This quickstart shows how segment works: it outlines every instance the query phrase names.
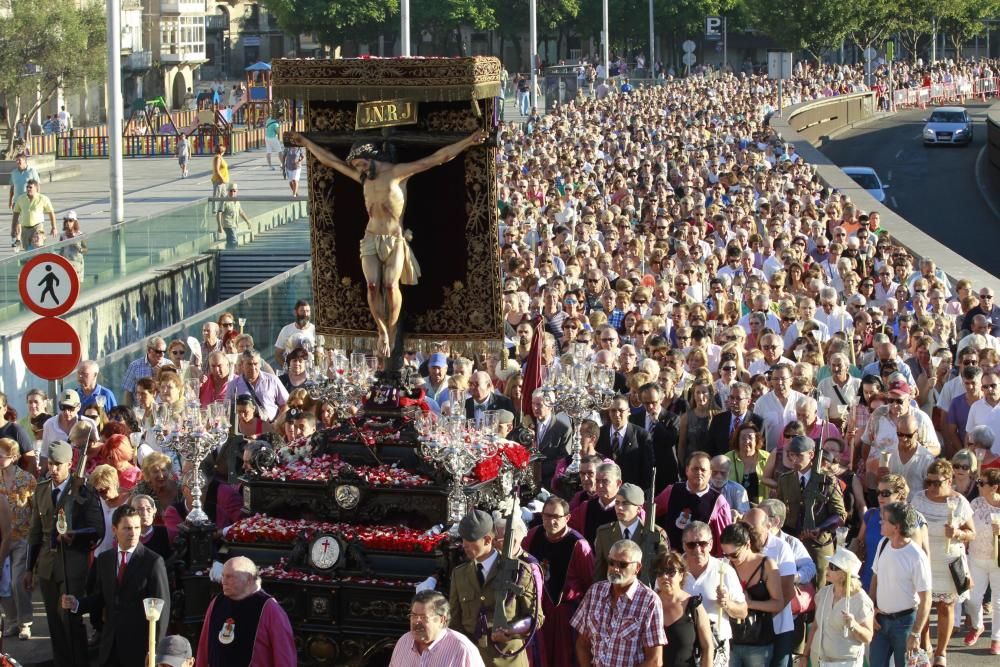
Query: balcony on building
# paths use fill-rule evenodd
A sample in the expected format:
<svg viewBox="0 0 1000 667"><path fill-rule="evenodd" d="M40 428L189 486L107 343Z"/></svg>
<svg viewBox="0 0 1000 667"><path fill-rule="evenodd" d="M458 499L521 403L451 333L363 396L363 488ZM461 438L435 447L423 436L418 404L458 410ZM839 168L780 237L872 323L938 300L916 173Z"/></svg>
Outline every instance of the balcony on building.
<svg viewBox="0 0 1000 667"><path fill-rule="evenodd" d="M152 51L134 51L122 58L121 68L123 72L139 73L147 71L152 67Z"/></svg>
<svg viewBox="0 0 1000 667"><path fill-rule="evenodd" d="M229 19L227 15L223 14L215 14L205 16L205 29L210 32L215 31L225 31L229 30Z"/></svg>
<svg viewBox="0 0 1000 667"><path fill-rule="evenodd" d="M175 17L165 16L161 17L160 26L160 62L165 65L188 64L198 64L206 61L205 18L203 14L198 16L187 16L183 15Z"/></svg>
<svg viewBox="0 0 1000 667"><path fill-rule="evenodd" d="M204 0L160 0L160 14L164 16L197 15L205 15L205 5Z"/></svg>

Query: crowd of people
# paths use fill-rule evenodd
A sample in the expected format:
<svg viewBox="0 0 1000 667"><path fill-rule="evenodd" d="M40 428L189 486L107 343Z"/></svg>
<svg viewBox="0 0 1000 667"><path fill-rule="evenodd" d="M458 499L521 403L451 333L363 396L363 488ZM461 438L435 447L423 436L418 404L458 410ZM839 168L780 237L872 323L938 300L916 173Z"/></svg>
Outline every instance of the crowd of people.
<svg viewBox="0 0 1000 667"><path fill-rule="evenodd" d="M767 121L778 105L775 82L745 73L694 77L655 86L606 87L545 115L530 112L524 123L501 130L499 173L505 326L510 358L452 359L441 347L429 358L425 390L446 414L505 395L513 406L512 434L543 454L542 483L558 495L572 432L569 422L523 383L534 340L538 336L544 376L553 377L582 360L613 371L620 398L582 424L581 492L550 497L528 521L534 537L523 541L525 567L540 569L543 622L527 643L524 660L536 664L673 664L788 665L793 656L809 656L814 664L903 664L919 648L933 665L944 664L954 628L967 646L977 645L986 629L984 610L996 610L1000 521L997 341L1000 317L992 289L941 273L931 257L915 257L882 226L880 216L824 186L794 148L771 133ZM801 65L784 88L786 104L868 89L860 67ZM946 63L896 70L896 85L915 86L990 76L990 63ZM486 563L496 552L478 545L498 539L495 531L471 530L462 535L468 557ZM440 609L474 641L462 590ZM485 662L504 665L496 647L478 645ZM649 500L659 529L650 531L640 517ZM988 651L1000 655L1000 625L994 622ZM875 72L875 86L884 85L885 69Z"/></svg>
<svg viewBox="0 0 1000 667"><path fill-rule="evenodd" d="M929 257L915 257L881 225L880 216L824 186L807 163L767 127L777 105L776 83L761 75L726 73L606 91L501 128L498 173L505 353L466 358L443 342L403 355L420 376L423 401L432 413L476 415L498 409L501 432L540 453L541 484L551 493L513 522L521 593L508 600L509 626L497 628L480 602L493 599L504 523L474 511L457 526L467 562L452 573L450 590L419 592L391 664L790 666L793 656L807 656L816 664L904 666L908 654L921 649L942 665L954 627L968 646L978 645L1000 602L1000 570L996 550L1000 524L1000 311L991 289L943 274ZM55 397L32 389L21 417L0 398L1 554L9 564L8 587L0 586L8 634L31 638L31 591L36 580L43 593L57 664L79 664L88 633L79 612L93 610L139 549L167 559L190 505L191 475L206 474L206 510L220 529L238 520L243 502L224 455L204 471L192 471L156 438L152 425L191 400L233 404L236 430L245 441L295 442L336 424L336 406L309 397L311 305L301 300L271 349L260 349L231 312L203 325L200 345L152 336L119 387L103 387L97 362L81 363L75 385ZM233 664L259 640L275 652L273 664L293 664L290 626L261 588L254 563L234 558L201 638L209 665ZM547 379L580 362L612 371L617 397L582 423L580 476L567 474L573 431L570 419L547 403L524 369L535 353ZM783 88L788 102L863 90L864 72L852 66L805 66ZM274 633L236 648L225 643L231 614L263 615ZM112 652L118 617L136 613L138 590L109 613L91 615L92 633ZM77 502L67 537L53 534L58 508ZM1000 655L1000 625L993 620L988 648ZM87 586L89 555L105 572ZM228 186L221 153L212 174ZM66 562L49 546L62 539Z"/></svg>

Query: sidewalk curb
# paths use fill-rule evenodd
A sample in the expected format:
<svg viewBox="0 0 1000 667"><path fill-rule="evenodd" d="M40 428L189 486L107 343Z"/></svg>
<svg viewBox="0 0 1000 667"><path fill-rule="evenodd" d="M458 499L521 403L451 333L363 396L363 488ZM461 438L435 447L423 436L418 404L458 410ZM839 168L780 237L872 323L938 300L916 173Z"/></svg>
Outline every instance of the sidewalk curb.
<svg viewBox="0 0 1000 667"><path fill-rule="evenodd" d="M997 192L995 187L991 185L985 175L988 143L987 142L980 150L976 160L974 171L976 186L985 202L991 210L996 218L1000 220L1000 192Z"/></svg>

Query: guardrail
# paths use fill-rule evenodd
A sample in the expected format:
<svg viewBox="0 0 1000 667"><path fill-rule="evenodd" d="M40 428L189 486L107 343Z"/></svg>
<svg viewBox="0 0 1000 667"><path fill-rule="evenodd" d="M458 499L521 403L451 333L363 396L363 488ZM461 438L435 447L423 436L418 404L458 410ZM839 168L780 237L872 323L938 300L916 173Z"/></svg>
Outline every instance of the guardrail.
<svg viewBox="0 0 1000 667"><path fill-rule="evenodd" d="M976 286L988 286L994 290L1000 290L1000 280L996 277L939 242L882 204L878 202L812 144L819 139L873 116L875 112L875 92L864 92L805 102L784 109L782 117L771 117L770 125L784 141L794 143L798 154L808 163L814 165L821 181L829 188L838 190L865 211L879 211L883 227L889 230L895 242L903 246L916 257L933 259L938 267L945 272L953 283L962 278L970 279Z"/></svg>

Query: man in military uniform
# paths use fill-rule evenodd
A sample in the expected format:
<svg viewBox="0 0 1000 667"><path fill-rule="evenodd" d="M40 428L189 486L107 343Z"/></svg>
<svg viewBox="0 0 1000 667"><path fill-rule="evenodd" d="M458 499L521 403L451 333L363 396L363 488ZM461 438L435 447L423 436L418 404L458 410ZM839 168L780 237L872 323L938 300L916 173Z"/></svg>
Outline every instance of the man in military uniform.
<svg viewBox="0 0 1000 667"><path fill-rule="evenodd" d="M813 471L812 466L816 451L815 441L806 436L796 436L788 444L786 459L792 468L778 478L778 499L785 503L788 510L783 530L789 534L799 536L817 567L817 590L825 585L827 557L833 555L835 548L834 532L837 527L844 525L847 515L841 489L836 478L826 473ZM812 526L806 526L810 503L813 519Z"/></svg>
<svg viewBox="0 0 1000 667"><path fill-rule="evenodd" d="M492 517L486 512L475 510L463 518L459 524L459 534L468 560L453 571L450 589L450 604L452 611L450 627L467 635L477 646L485 664L495 667L529 667L528 657L524 647L533 631L542 625L543 619L534 579L528 565L521 558L517 559L516 585L520 592L508 594L505 601L506 617L510 626L506 629L494 629L493 619L496 591L501 586L497 578L502 556L495 547L495 532Z"/></svg>
<svg viewBox="0 0 1000 667"><path fill-rule="evenodd" d="M655 579L652 563L659 555L666 554L669 550L667 537L657 525L654 531L649 530L639 516L644 500L644 494L641 488L634 484L624 483L618 491L615 500L616 521L602 525L597 530L594 546L595 564L593 581L603 581L607 579L608 556L613 545L623 539L634 541L643 551L644 559L637 578L651 588Z"/></svg>
<svg viewBox="0 0 1000 667"><path fill-rule="evenodd" d="M33 500L32 521L28 539L28 568L24 578L25 587L30 591L33 587L33 577L36 567L51 637L54 661L59 667L84 667L88 666L87 649L87 635L80 616L64 613L60 603L62 594L83 596L88 573L88 558L91 550L103 539L105 526L103 514L98 498L91 489L71 477L72 447L66 441L55 441L50 445L47 466L49 475L37 485ZM64 517L67 529L64 535L59 535L57 525L60 521L60 512Z"/></svg>

